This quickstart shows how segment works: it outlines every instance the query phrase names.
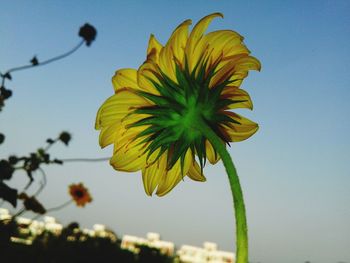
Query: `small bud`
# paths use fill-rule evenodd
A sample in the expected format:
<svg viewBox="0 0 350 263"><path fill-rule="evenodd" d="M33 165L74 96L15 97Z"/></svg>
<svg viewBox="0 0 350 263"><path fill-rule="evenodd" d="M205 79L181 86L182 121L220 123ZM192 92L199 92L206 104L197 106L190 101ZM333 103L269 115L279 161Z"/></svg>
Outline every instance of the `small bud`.
<svg viewBox="0 0 350 263"><path fill-rule="evenodd" d="M55 141L53 139L49 138L45 141L49 144L53 144Z"/></svg>
<svg viewBox="0 0 350 263"><path fill-rule="evenodd" d="M43 156L45 154L45 150L43 148L39 148L38 151L37 151L40 156Z"/></svg>
<svg viewBox="0 0 350 263"><path fill-rule="evenodd" d="M85 41L87 46L90 46L93 41L95 40L97 32L95 28L91 25L87 23L85 25L80 28L79 32L79 36L82 37Z"/></svg>
<svg viewBox="0 0 350 263"><path fill-rule="evenodd" d="M29 197L26 193L22 192L19 194L18 195L18 199L23 200L30 198Z"/></svg>
<svg viewBox="0 0 350 263"><path fill-rule="evenodd" d="M35 66L39 64L39 62L36 56L34 56L30 61L33 66Z"/></svg>
<svg viewBox="0 0 350 263"><path fill-rule="evenodd" d="M66 132L62 132L59 137L59 140L63 142L64 144L68 146L69 143L71 139L71 137L70 133Z"/></svg>

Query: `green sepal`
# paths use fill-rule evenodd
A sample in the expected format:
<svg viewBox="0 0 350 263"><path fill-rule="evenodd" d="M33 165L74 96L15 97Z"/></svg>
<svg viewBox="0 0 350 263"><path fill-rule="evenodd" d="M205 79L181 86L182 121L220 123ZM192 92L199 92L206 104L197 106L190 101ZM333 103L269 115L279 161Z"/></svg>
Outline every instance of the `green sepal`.
<svg viewBox="0 0 350 263"><path fill-rule="evenodd" d="M189 143L185 140L184 136L181 136L171 147L172 150L170 152L169 150L167 164L168 169L171 169L182 155L185 155L187 150L189 147ZM182 168L183 170L183 167Z"/></svg>
<svg viewBox="0 0 350 263"><path fill-rule="evenodd" d="M220 114L220 113L215 115L215 121L218 123L226 123L226 122L238 124L240 125L241 123L233 119L227 115L225 114Z"/></svg>
<svg viewBox="0 0 350 263"><path fill-rule="evenodd" d="M156 121L156 117L154 116L149 116L151 117L147 117L138 121L128 125L127 128L137 127L145 125L151 125L155 123Z"/></svg>
<svg viewBox="0 0 350 263"><path fill-rule="evenodd" d="M168 129L164 129L159 132L153 134L150 139L149 141L150 143L147 148L151 154L157 149L162 146L168 145L174 141L172 130Z"/></svg>

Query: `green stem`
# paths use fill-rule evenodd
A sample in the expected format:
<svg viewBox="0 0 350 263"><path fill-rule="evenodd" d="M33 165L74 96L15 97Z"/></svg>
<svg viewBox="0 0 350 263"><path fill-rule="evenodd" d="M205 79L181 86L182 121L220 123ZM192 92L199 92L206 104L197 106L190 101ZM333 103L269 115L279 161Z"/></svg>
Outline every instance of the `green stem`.
<svg viewBox="0 0 350 263"><path fill-rule="evenodd" d="M248 241L247 224L245 208L242 190L240 184L236 169L224 143L208 125L204 120L198 120L200 129L204 135L211 143L221 158L227 173L229 180L234 203L235 216L236 220L236 263L248 263Z"/></svg>

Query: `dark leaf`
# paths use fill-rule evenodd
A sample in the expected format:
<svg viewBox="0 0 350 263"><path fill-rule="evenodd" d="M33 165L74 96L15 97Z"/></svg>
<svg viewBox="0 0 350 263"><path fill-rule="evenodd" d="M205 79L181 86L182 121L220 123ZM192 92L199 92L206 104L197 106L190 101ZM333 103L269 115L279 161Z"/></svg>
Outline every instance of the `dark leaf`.
<svg viewBox="0 0 350 263"><path fill-rule="evenodd" d="M61 164L62 166L63 162L62 160L54 159L53 162L57 164Z"/></svg>
<svg viewBox="0 0 350 263"><path fill-rule="evenodd" d="M9 161L5 160L0 160L0 180L6 180L11 179L12 175L13 175L14 169L12 165L11 165Z"/></svg>
<svg viewBox="0 0 350 263"><path fill-rule="evenodd" d="M5 135L1 133L0 134L0 144L2 144L3 143L5 139Z"/></svg>
<svg viewBox="0 0 350 263"><path fill-rule="evenodd" d="M15 165L19 160L17 156L9 156L8 161L9 159L9 162L11 165Z"/></svg>
<svg viewBox="0 0 350 263"><path fill-rule="evenodd" d="M1 98L2 96L5 100L12 96L12 91L8 89L4 88L6 87L1 87L0 90Z"/></svg>
<svg viewBox="0 0 350 263"><path fill-rule="evenodd" d="M17 203L17 192L19 192L15 189L13 189L8 186L2 182L0 182L0 198L1 198L8 202L14 207L16 207Z"/></svg>

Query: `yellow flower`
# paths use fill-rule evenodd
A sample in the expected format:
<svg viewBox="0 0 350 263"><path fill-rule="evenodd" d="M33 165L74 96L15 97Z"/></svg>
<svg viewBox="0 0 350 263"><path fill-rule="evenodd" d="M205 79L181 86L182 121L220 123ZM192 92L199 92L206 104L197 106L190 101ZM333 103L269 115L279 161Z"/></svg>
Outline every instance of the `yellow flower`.
<svg viewBox="0 0 350 263"><path fill-rule="evenodd" d="M85 207L85 204L92 202L92 200L91 196L88 191L88 189L84 187L85 186L81 183L77 184L71 184L69 187L69 192L71 196L75 202L77 206Z"/></svg>
<svg viewBox="0 0 350 263"><path fill-rule="evenodd" d="M215 13L202 18L189 33L190 20L186 20L175 29L165 46L161 45L153 35L150 36L146 61L137 69L119 69L112 78L115 94L106 100L98 111L95 128L101 130L99 140L101 147L113 144L114 150L110 163L116 170L132 172L141 170L145 191L149 196L156 190L156 195L163 196L176 186L186 175L196 181L206 181L202 170L207 158L212 165L219 160L216 151L202 133L198 123L199 119L203 120L221 139L223 143L242 141L254 134L258 128L257 124L231 111L237 108L245 108L252 109L252 102L247 92L239 87L250 70L260 70L260 63L256 58L249 56L250 52L242 42L244 38L232 30L221 30L204 34L212 18L223 16L219 13Z"/></svg>

